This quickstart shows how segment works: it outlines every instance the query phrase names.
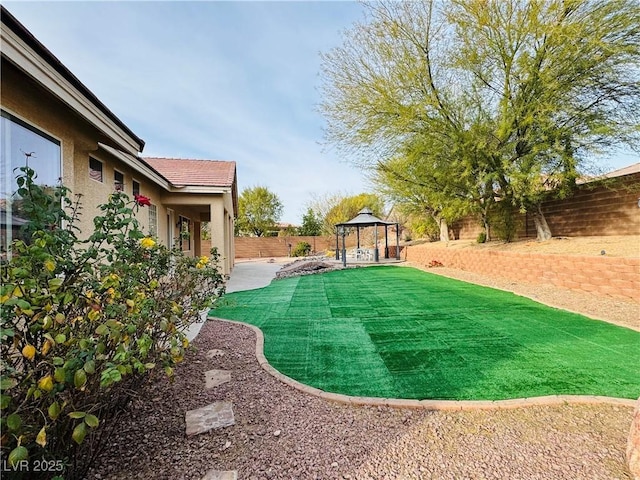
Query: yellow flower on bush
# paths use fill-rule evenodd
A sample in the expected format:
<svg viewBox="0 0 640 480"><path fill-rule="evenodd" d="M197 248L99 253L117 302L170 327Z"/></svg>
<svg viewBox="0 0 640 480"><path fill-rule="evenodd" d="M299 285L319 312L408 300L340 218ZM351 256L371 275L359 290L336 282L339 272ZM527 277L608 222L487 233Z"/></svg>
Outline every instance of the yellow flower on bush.
<svg viewBox="0 0 640 480"><path fill-rule="evenodd" d="M156 244L156 243L153 239L149 237L146 237L140 240L140 242L141 246L146 249L150 249L154 247Z"/></svg>
<svg viewBox="0 0 640 480"><path fill-rule="evenodd" d="M205 268L209 261L209 258L206 256L201 256L199 259L198 263L196 264L196 268L200 269Z"/></svg>

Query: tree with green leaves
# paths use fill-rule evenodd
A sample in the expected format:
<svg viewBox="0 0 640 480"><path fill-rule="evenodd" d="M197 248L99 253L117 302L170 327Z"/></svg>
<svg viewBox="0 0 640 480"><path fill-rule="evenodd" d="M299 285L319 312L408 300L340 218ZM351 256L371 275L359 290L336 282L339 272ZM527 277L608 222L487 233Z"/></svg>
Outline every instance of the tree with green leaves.
<svg viewBox="0 0 640 480"><path fill-rule="evenodd" d="M367 19L346 32L343 44L322 56L323 101L320 107L327 120L326 139L350 160L384 179L394 174L396 184L408 175L392 166L398 162L410 162L422 196L426 188L450 209L462 202L481 217L486 229L491 207L497 199L533 215L540 240L551 236L539 204L550 195L567 195L592 154L625 144L637 147L640 139L637 116L640 105L640 4L632 0L593 1L573 0L479 2L470 0L445 1L375 2L367 4ZM438 183L431 182L432 175L442 168Z"/></svg>
<svg viewBox="0 0 640 480"><path fill-rule="evenodd" d="M456 46L453 62L472 75L473 87L482 94L484 108L496 121L496 149L501 159L500 186L506 196L516 207L533 215L539 239L548 239L552 235L539 205L552 192L562 198L569 193L589 155L625 143L638 146L639 137L638 114L640 105L640 4L634 0L592 1L550 1L520 2L512 0L483 4L465 1L454 2L447 14L456 31Z"/></svg>
<svg viewBox="0 0 640 480"><path fill-rule="evenodd" d="M321 223L321 235L335 235L335 224L347 221L356 216L361 209L366 207L371 209L375 216L382 216L384 211L384 200L378 195L367 193L363 193L356 195L350 195L343 193L335 193L322 196L316 196L309 204L309 209L313 210L317 218Z"/></svg>
<svg viewBox="0 0 640 480"><path fill-rule="evenodd" d="M281 218L283 210L283 206L277 195L264 186L256 186L243 190L238 201L239 212L236 224L236 235L243 236L251 236L260 237L265 235L269 230L274 230L277 223Z"/></svg>
<svg viewBox="0 0 640 480"><path fill-rule="evenodd" d="M327 235L331 235L335 234L335 225L339 223L345 222L355 217L359 211L366 207L370 209L375 216L382 217L384 213L384 202L380 196L369 193L362 193L357 195L342 197L327 213L323 222L323 232Z"/></svg>
<svg viewBox="0 0 640 480"><path fill-rule="evenodd" d="M302 224L298 230L298 234L302 236L317 236L321 235L322 231L322 222L318 215L315 213L313 209L309 207L305 213L302 218Z"/></svg>

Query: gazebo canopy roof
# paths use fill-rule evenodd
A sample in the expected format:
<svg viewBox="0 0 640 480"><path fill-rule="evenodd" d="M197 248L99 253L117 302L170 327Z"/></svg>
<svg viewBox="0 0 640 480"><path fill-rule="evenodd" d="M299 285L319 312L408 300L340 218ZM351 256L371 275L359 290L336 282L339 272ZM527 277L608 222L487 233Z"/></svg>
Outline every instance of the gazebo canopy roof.
<svg viewBox="0 0 640 480"><path fill-rule="evenodd" d="M374 215L370 209L365 207L358 212L357 216L350 220L346 222L336 224L335 226L338 227L342 226L347 227L362 227L382 225L395 225L395 222L389 222L382 220Z"/></svg>

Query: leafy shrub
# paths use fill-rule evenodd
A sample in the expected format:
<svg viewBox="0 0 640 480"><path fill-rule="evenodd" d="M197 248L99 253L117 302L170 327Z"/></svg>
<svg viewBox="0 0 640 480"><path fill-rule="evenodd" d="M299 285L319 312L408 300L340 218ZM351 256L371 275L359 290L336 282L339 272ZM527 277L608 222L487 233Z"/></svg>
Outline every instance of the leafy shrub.
<svg viewBox="0 0 640 480"><path fill-rule="evenodd" d="M38 478L36 471L18 472L19 461L51 461L65 478L82 478L95 457L104 446L118 416L138 389L158 372L172 377L174 366L181 361L189 344L183 332L215 298L224 292L223 279L217 267L218 254L212 250L212 257L188 258L179 251L171 251L142 233L134 213L150 200L141 196L132 201L122 192L113 193L106 204L100 206L101 214L94 219L94 231L86 241L78 240L75 224L80 202L71 203L66 187L57 187L53 193L48 193L34 182L34 171L25 167L17 179L22 213L29 221L25 229L28 240L13 242L11 259L1 265L1 355L2 463L9 478ZM42 478L49 478L52 472L41 472Z"/></svg>
<svg viewBox="0 0 640 480"><path fill-rule="evenodd" d="M506 242L510 242L516 240L518 230L523 228L523 219L506 200L502 202L497 202L494 207L489 216L489 221L492 227L492 238L494 233L495 237Z"/></svg>
<svg viewBox="0 0 640 480"><path fill-rule="evenodd" d="M486 243L486 232L483 231L478 234L476 241L481 244Z"/></svg>
<svg viewBox="0 0 640 480"><path fill-rule="evenodd" d="M301 242L297 243L293 250L291 254L294 257L308 256L311 251L311 245L307 242Z"/></svg>
<svg viewBox="0 0 640 480"><path fill-rule="evenodd" d="M411 221L408 226L409 233L406 235L410 238L425 238L434 241L438 240L440 232L439 226L433 218L429 216L430 217L418 218Z"/></svg>

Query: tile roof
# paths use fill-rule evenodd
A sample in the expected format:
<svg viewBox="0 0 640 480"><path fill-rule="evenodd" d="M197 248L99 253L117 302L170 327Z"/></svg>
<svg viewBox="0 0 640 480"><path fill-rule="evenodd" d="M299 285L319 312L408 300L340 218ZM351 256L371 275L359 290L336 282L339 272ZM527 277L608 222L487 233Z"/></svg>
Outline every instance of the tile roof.
<svg viewBox="0 0 640 480"><path fill-rule="evenodd" d="M160 158L155 158L143 157L143 160L175 186L199 186L222 187L231 187L234 183L236 172L236 163L232 161L202 160L192 159Z"/></svg>

